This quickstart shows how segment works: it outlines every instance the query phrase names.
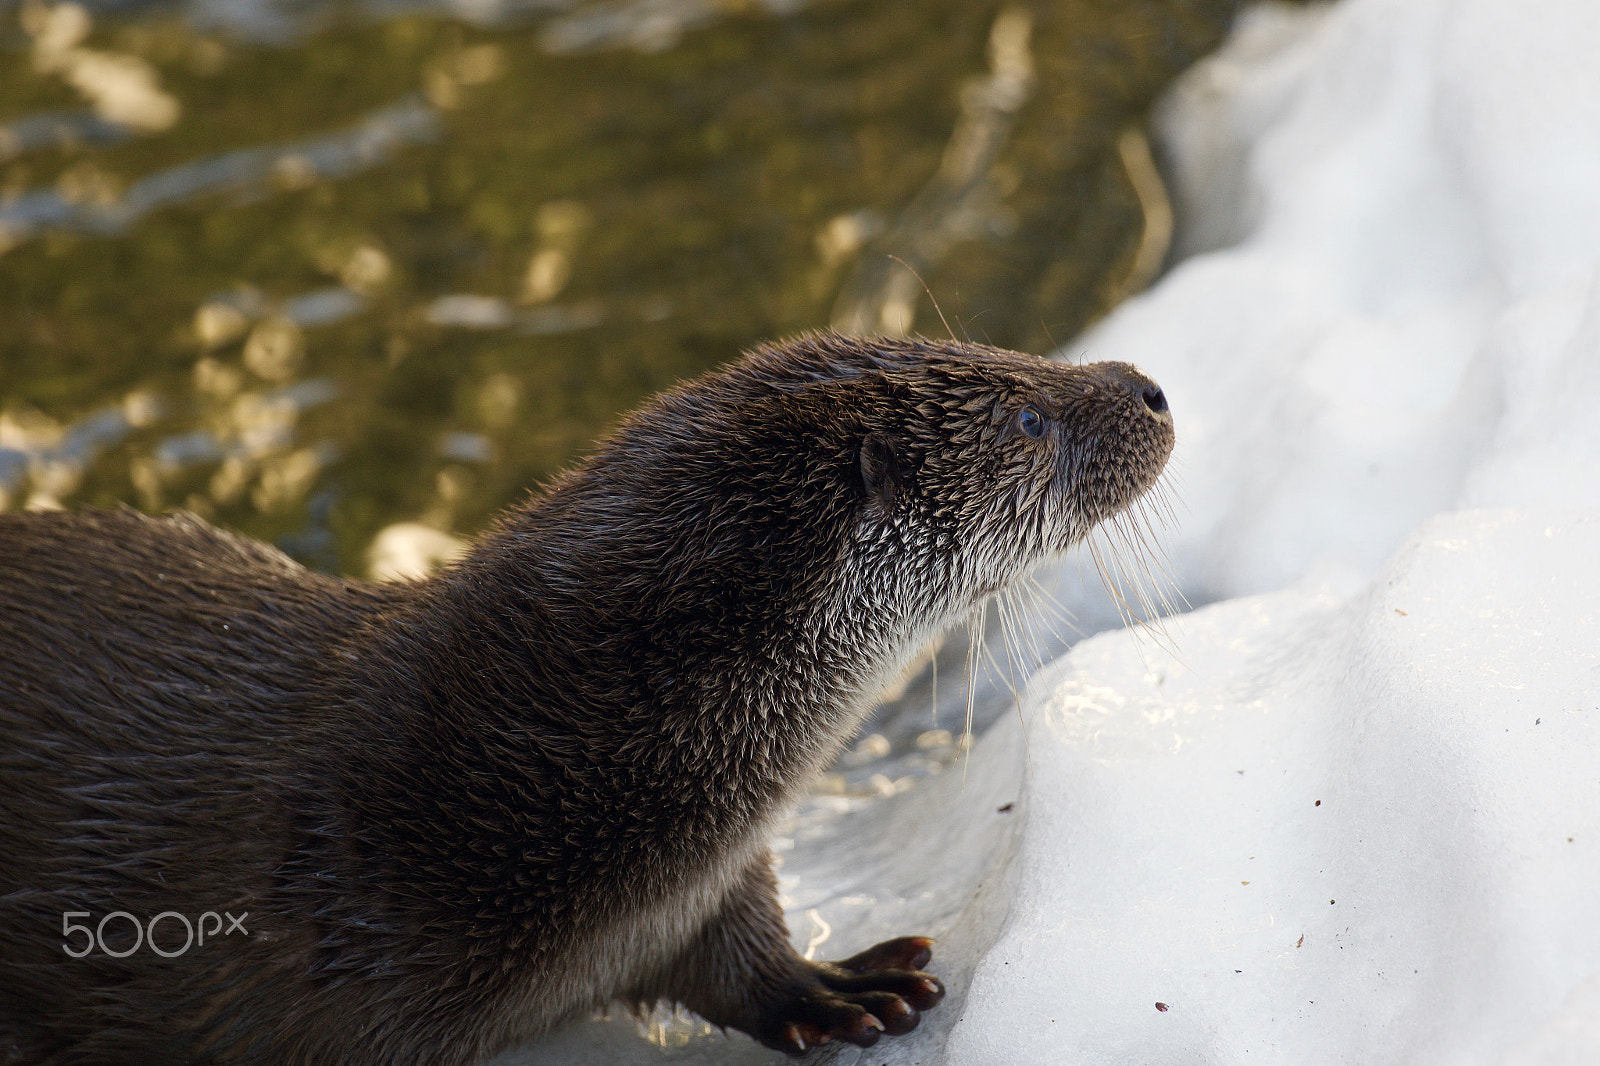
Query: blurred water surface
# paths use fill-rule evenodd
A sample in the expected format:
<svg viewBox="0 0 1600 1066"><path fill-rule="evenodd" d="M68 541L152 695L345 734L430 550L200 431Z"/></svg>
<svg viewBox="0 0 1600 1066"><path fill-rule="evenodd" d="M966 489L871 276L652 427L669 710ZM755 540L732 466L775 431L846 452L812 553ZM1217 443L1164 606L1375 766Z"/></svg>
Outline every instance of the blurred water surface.
<svg viewBox="0 0 1600 1066"><path fill-rule="evenodd" d="M833 324L861 331L945 331L930 294L955 334L1034 351L1062 342L1152 275L1171 227L1140 129L1146 108L1172 77L1218 42L1234 12L1233 0L878 0L191 0L175 3L0 4L0 506L181 506L274 542L314 567L362 574L380 529L443 533L465 534L570 460L639 398L768 338Z"/></svg>

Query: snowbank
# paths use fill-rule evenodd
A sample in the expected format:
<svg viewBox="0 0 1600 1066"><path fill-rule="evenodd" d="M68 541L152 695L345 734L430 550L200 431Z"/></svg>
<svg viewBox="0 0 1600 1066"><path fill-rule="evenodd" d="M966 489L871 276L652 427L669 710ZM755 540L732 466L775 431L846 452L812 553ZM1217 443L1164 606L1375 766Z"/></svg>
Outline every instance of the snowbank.
<svg viewBox="0 0 1600 1066"><path fill-rule="evenodd" d="M1543 2L1539 11L1489 0L1347 0L1343 5L1302 15L1269 8L1248 16L1230 47L1187 77L1160 117L1175 156L1180 214L1197 220L1186 246L1238 242L1186 260L1154 289L1069 348L1071 356L1134 359L1164 385L1180 425L1176 470L1188 508L1171 540L1178 575L1191 599L1206 601L1283 587L1320 565L1371 575L1421 520L1461 506L1579 506L1600 503L1600 424L1586 413L1600 394L1600 68L1600 6L1583 0Z"/></svg>
<svg viewBox="0 0 1600 1066"><path fill-rule="evenodd" d="M1180 663L1116 632L1086 642L1035 680L1016 896L1003 934L984 956L943 1061L954 1063L1491 1063L1557 1013L1580 982L1600 979L1600 575L1600 509L1583 512L1464 511L1428 521L1364 591L1341 602L1324 592L1297 589L1217 603L1173 624ZM1572 1038L1599 1061L1600 1024Z"/></svg>

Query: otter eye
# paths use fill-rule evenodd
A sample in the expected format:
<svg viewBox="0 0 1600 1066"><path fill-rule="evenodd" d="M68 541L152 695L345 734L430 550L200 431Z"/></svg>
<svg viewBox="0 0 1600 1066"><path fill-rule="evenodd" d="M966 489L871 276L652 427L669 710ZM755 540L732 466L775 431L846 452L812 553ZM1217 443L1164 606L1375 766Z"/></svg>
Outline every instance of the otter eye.
<svg viewBox="0 0 1600 1066"><path fill-rule="evenodd" d="M1017 415L1017 422L1020 429L1029 437L1038 438L1042 436L1045 430L1045 418L1037 408L1030 404L1022 407Z"/></svg>

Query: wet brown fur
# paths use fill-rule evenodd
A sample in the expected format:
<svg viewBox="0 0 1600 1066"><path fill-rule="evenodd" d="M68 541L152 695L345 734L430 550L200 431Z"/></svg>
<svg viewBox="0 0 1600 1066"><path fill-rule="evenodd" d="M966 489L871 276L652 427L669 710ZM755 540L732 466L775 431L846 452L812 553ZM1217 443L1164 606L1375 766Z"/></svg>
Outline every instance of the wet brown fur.
<svg viewBox="0 0 1600 1066"><path fill-rule="evenodd" d="M854 730L879 687L927 637L1130 503L1156 479L1172 445L1172 424L1149 381L1121 363L1072 367L958 342L860 341L822 334L772 347L657 399L626 420L590 459L499 520L463 561L426 582L384 585L328 578L189 516L154 518L128 511L0 516L0 1060L33 1063L473 1063L607 1002L674 1001L792 1052L824 1035L871 1043L870 1011L892 1033L907 1030L942 991L925 973L926 941L895 941L837 967L802 961L788 944L764 840L770 827ZM146 921L158 913L248 912L248 935L216 936L172 959L142 947L124 959L64 953L63 912L89 912L88 926L119 909ZM1046 416L1050 432L1034 440L1017 427L1025 403ZM119 918L105 928L114 950L132 930ZM168 919L162 944L182 943L182 927Z"/></svg>

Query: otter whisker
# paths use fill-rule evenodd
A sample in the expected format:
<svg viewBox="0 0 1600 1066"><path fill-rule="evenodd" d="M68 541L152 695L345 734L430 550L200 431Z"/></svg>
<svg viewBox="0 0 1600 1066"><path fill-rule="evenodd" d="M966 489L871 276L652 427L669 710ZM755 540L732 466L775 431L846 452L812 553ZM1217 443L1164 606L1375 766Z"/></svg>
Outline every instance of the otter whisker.
<svg viewBox="0 0 1600 1066"><path fill-rule="evenodd" d="M1107 524L1113 562L1119 577L1119 582L1128 588L1140 605L1143 615L1136 623L1137 627L1151 634L1157 644L1175 656L1177 652L1164 620L1175 612L1165 589L1176 586L1159 560L1152 560L1146 531L1135 524L1141 515L1129 514Z"/></svg>
<svg viewBox="0 0 1600 1066"><path fill-rule="evenodd" d="M1174 575L1172 561L1154 528L1159 524L1164 528L1176 520L1166 482L1157 482L1150 493L1136 501L1127 512L1127 520L1119 524L1119 529L1130 536L1140 554L1143 568L1150 579L1162 614L1168 616L1192 609Z"/></svg>
<svg viewBox="0 0 1600 1066"><path fill-rule="evenodd" d="M985 642L985 631L987 620L987 599L983 604L969 616L969 643L966 663L967 683L965 713L962 735L957 739L963 753L962 784L964 788L972 743L972 732L975 710L978 658L986 653Z"/></svg>
<svg viewBox="0 0 1600 1066"><path fill-rule="evenodd" d="M1044 650L1040 642L1039 612L1030 599L1030 591L1024 583L1008 588L1006 595L1006 608L1017 635L1018 657L1022 664L1024 672L1030 674L1044 663Z"/></svg>
<svg viewBox="0 0 1600 1066"><path fill-rule="evenodd" d="M1013 614L1013 606L1008 589L1004 589L994 597L1005 662L1005 670L1009 687L1014 691L1016 666L1021 650L1018 644L1019 637L1015 630Z"/></svg>
<svg viewBox="0 0 1600 1066"><path fill-rule="evenodd" d="M1147 566L1152 576L1152 581L1158 596L1163 616L1171 616L1191 610L1192 606L1187 600L1175 575L1171 558L1153 534L1153 523L1141 500L1139 507L1139 525L1142 542L1154 545L1154 551L1147 559Z"/></svg>
<svg viewBox="0 0 1600 1066"><path fill-rule="evenodd" d="M1130 590L1140 609L1140 622L1144 625L1159 629L1162 614L1154 601L1149 585L1150 574L1149 561L1136 542L1131 538L1123 516L1118 516L1117 520L1109 525L1108 534L1112 552L1112 559L1120 581Z"/></svg>
<svg viewBox="0 0 1600 1066"><path fill-rule="evenodd" d="M1119 528L1114 522L1103 525L1106 539L1103 553L1099 535L1086 539L1085 543L1105 588L1126 627L1150 634L1155 643L1173 655L1178 654L1164 623L1165 614L1157 609L1144 580L1148 575L1148 563L1131 544L1118 542L1117 535Z"/></svg>
<svg viewBox="0 0 1600 1066"><path fill-rule="evenodd" d="M1179 524L1176 512L1180 481L1175 477L1160 479L1147 496L1139 501L1142 505L1148 498L1163 528L1168 529L1174 528Z"/></svg>
<svg viewBox="0 0 1600 1066"><path fill-rule="evenodd" d="M1136 528L1130 528L1130 515L1125 512L1108 524L1108 536L1112 547L1113 559L1120 578L1130 588L1142 611L1144 621L1151 623L1160 616L1150 591L1150 560Z"/></svg>
<svg viewBox="0 0 1600 1066"><path fill-rule="evenodd" d="M1130 510L1126 527L1132 534L1140 550L1142 567L1150 581L1163 617L1181 612L1171 597L1176 596L1182 603L1182 609L1187 610L1189 606L1174 575L1171 559L1155 534L1151 515L1141 498Z"/></svg>
<svg viewBox="0 0 1600 1066"><path fill-rule="evenodd" d="M1007 589L996 597L995 609L1000 617L1000 637L1005 643L1006 682L1011 689L1011 695L1016 696L1016 676L1020 665L1026 672L1027 664L1022 662L1022 634L1018 631L1020 623L1016 611L1016 605L1011 598L1011 589Z"/></svg>
<svg viewBox="0 0 1600 1066"><path fill-rule="evenodd" d="M997 684L1005 684L1008 689L1015 693L1014 679L1009 656L1009 649L1006 645L1005 620L1003 610L998 597L991 597L991 602L995 604L1000 625L1002 641L1002 650L1007 656L1007 661L1003 664L987 640L987 610L989 603L985 603L985 631L981 645L982 657L981 661L990 680Z"/></svg>
<svg viewBox="0 0 1600 1066"><path fill-rule="evenodd" d="M1123 625L1128 626L1133 624L1135 615L1124 594L1123 590L1114 577L1103 556L1097 535L1092 535L1083 541L1084 548L1088 553L1104 589L1110 597Z"/></svg>
<svg viewBox="0 0 1600 1066"><path fill-rule="evenodd" d="M1050 661L1051 633L1054 627L1067 625L1070 616L1045 592L1038 580L1031 576L1016 587L1016 595L1027 626L1035 670Z"/></svg>
<svg viewBox="0 0 1600 1066"><path fill-rule="evenodd" d="M1074 612L1061 603L1055 591L1060 579L1059 567L1050 587L1046 588L1043 584L1039 584L1038 592L1041 603L1066 627L1081 638L1088 635Z"/></svg>
<svg viewBox="0 0 1600 1066"><path fill-rule="evenodd" d="M1027 597L1035 619L1040 647L1039 659L1042 666L1049 654L1049 634L1069 632L1081 639L1087 635L1073 614L1058 601L1053 589L1045 587L1035 575L1030 575L1021 590ZM1056 572L1059 578L1059 567Z"/></svg>
<svg viewBox="0 0 1600 1066"><path fill-rule="evenodd" d="M1030 573L1024 583L1008 587L1006 591L1004 609L1010 612L1013 622L1025 625L1027 620L1020 617L1019 607L1023 606L1022 598L1030 592L1029 583L1037 584ZM1027 724L1022 708L1022 693L1013 676L1011 687L1012 701L1023 736L1024 753L1031 767L1031 756L1027 733ZM1027 628L1032 654L1032 664L1025 664L1025 673L1029 676L1044 663L1044 649L1039 646L1037 625ZM1022 649L1019 644L1019 656Z"/></svg>

